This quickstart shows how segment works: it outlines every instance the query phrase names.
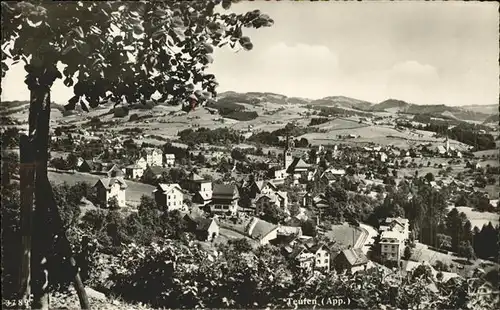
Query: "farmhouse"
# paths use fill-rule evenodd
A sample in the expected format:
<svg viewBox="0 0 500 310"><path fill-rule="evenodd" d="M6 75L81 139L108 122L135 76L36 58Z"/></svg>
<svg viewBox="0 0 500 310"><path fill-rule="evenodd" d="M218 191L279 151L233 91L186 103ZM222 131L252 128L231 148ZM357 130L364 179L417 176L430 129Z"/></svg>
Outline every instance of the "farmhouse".
<svg viewBox="0 0 500 310"><path fill-rule="evenodd" d="M346 271L350 271L351 273L355 273L359 271L365 270L369 261L365 254L363 253L362 249L358 248L347 249L342 251L336 256L334 260L335 268L338 272Z"/></svg>
<svg viewBox="0 0 500 310"><path fill-rule="evenodd" d="M265 245L269 243L269 241L273 240L277 238L278 226L255 217L254 217L250 223L248 227L247 234L253 239L258 241L260 245Z"/></svg>
<svg viewBox="0 0 500 310"><path fill-rule="evenodd" d="M188 230L194 233L199 240L204 241L213 241L219 234L220 227L218 223L215 218L207 218L203 217L200 213L195 212L191 212L184 217L188 226Z"/></svg>
<svg viewBox="0 0 500 310"><path fill-rule="evenodd" d="M239 193L237 187L233 184L214 184L213 187L212 200L209 205L210 205L210 211L213 213L220 214L235 215L238 211L238 205Z"/></svg>
<svg viewBox="0 0 500 310"><path fill-rule="evenodd" d="M97 198L100 204L107 207L108 203L111 198L116 197L118 204L121 208L126 206L126 202L125 193L127 186L126 182L124 181L122 177L117 177L115 178L103 178L97 181L94 186L97 190Z"/></svg>
<svg viewBox="0 0 500 310"><path fill-rule="evenodd" d="M164 184L160 183L153 192L155 199L156 203L160 206L165 207L169 211L180 209L183 207L183 202L184 196L181 188L177 183L169 184Z"/></svg>

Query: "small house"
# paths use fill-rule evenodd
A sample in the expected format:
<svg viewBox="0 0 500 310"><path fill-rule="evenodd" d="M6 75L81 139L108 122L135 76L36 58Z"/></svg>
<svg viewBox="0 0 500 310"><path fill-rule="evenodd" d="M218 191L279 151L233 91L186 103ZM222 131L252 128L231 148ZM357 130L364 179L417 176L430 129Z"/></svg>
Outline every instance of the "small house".
<svg viewBox="0 0 500 310"><path fill-rule="evenodd" d="M108 177L123 177L124 175L124 174L123 170L118 167L116 164L112 166L107 172Z"/></svg>
<svg viewBox="0 0 500 310"><path fill-rule="evenodd" d="M165 207L169 211L180 209L184 206L183 205L184 195L180 186L176 183L170 184L166 184L160 183L153 192L155 199L156 203L160 206Z"/></svg>
<svg viewBox="0 0 500 310"><path fill-rule="evenodd" d="M132 179L139 179L143 176L145 169L139 165L138 164L134 164L132 165L126 166L125 171L127 178Z"/></svg>
<svg viewBox="0 0 500 310"><path fill-rule="evenodd" d="M335 257L334 262L335 268L338 272L342 272L349 271L353 273L360 271L365 270L369 261L365 254L363 253L362 249L358 248L347 249L342 251Z"/></svg>
<svg viewBox="0 0 500 310"><path fill-rule="evenodd" d="M118 204L121 208L126 206L126 200L125 193L127 186L126 182L124 181L122 177L115 177L111 178L107 178L103 178L97 181L94 186L97 190L97 198L101 205L108 207L108 203L111 198L116 197Z"/></svg>
<svg viewBox="0 0 500 310"><path fill-rule="evenodd" d="M203 241L213 241L219 234L220 226L215 218L206 218L199 213L195 212L192 212L186 215L184 218L187 224L188 230L192 232L196 235L197 239Z"/></svg>
<svg viewBox="0 0 500 310"><path fill-rule="evenodd" d="M278 226L260 219L255 217L254 217L250 223L247 230L247 234L253 239L259 242L259 244L264 245L268 244L272 240L276 239L279 227Z"/></svg>

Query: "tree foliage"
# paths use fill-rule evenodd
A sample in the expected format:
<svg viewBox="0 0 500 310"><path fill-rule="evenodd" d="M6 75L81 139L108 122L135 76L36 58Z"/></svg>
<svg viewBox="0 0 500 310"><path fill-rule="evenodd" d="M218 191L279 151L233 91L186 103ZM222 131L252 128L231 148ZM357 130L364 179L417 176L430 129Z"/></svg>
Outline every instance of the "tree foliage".
<svg viewBox="0 0 500 310"><path fill-rule="evenodd" d="M2 2L2 78L8 69L8 60L15 62L23 61L28 74L25 82L31 90L39 84L50 88L55 80L61 78L67 87L73 87L74 95L68 102L67 109L74 109L78 103L85 110L95 107L109 99L118 104L124 101L128 103L144 102L151 99L153 94L160 93L162 102L180 103L192 96L194 102L200 102L216 94L217 82L214 75L205 72L212 60L213 47L232 46L250 50L253 46L249 38L243 35L242 28L258 28L271 26L274 20L257 10L242 14L223 14L216 11L216 5L221 4L226 9L230 7L232 1L221 0L198 1L126 2ZM59 61L66 67L61 73L56 66Z"/></svg>

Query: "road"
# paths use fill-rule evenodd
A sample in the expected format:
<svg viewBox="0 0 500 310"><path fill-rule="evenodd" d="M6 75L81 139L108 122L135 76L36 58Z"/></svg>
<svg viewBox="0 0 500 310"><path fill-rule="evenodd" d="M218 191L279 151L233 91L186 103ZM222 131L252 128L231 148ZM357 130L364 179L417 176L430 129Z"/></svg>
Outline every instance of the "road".
<svg viewBox="0 0 500 310"><path fill-rule="evenodd" d="M364 254L367 254L374 242L375 237L378 235L378 231L374 228L371 226L364 224L360 223L360 227L364 233L363 232L363 237L360 237L356 245L357 247L361 247Z"/></svg>

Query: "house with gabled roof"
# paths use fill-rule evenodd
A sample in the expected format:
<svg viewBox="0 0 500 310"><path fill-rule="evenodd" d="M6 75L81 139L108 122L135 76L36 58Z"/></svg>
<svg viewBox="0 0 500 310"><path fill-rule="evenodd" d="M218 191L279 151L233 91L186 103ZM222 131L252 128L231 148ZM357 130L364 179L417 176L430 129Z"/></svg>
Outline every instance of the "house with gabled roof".
<svg viewBox="0 0 500 310"><path fill-rule="evenodd" d="M204 241L213 241L219 234L220 227L218 221L214 218L209 218L205 217L199 209L194 208L191 212L185 215L184 218L187 224L188 230L194 233L199 240Z"/></svg>
<svg viewBox="0 0 500 310"><path fill-rule="evenodd" d="M211 201L212 196L212 192L207 192L199 191L195 193L191 199L192 202L197 204L204 205L202 206L208 205Z"/></svg>
<svg viewBox="0 0 500 310"><path fill-rule="evenodd" d="M162 174L167 172L171 169L169 168L165 168L161 166L149 166L145 169L144 174L149 173L153 174L156 178L158 178L162 176Z"/></svg>
<svg viewBox="0 0 500 310"><path fill-rule="evenodd" d="M218 214L235 215L238 211L238 201L240 197L239 192L235 184L213 184L212 200L209 205L210 207L210 212Z"/></svg>
<svg viewBox="0 0 500 310"><path fill-rule="evenodd" d="M201 192L206 193L208 193L211 198L212 190L213 192L212 185L212 181L209 180L202 177L196 173L195 172L191 172L188 176L186 181L184 185L185 189L193 193Z"/></svg>
<svg viewBox="0 0 500 310"><path fill-rule="evenodd" d="M292 175L294 183L298 184L300 180L307 181L311 179L313 175L310 171L310 170L314 167L309 164L306 163L303 159L299 157L295 157L290 165L287 169L287 173L291 175Z"/></svg>
<svg viewBox="0 0 500 310"><path fill-rule="evenodd" d="M369 261L365 254L363 252L361 248L349 248L351 249L346 249L342 251L335 257L334 262L335 268L338 272L342 272L349 271L353 273L360 271L365 270Z"/></svg>
<svg viewBox="0 0 500 310"><path fill-rule="evenodd" d="M265 245L269 243L269 241L273 240L277 238L278 229L278 225L273 224L257 218L255 216L249 224L246 232L248 236L257 241L260 245Z"/></svg>
<svg viewBox="0 0 500 310"><path fill-rule="evenodd" d="M122 177L124 176L124 172L123 171L118 165L114 164L106 173L107 173L108 177Z"/></svg>
<svg viewBox="0 0 500 310"><path fill-rule="evenodd" d="M118 204L121 208L126 206L126 202L125 191L128 186L122 177L116 177L108 178L110 177L100 179L96 182L94 186L97 190L97 199L101 205L107 207L108 203L111 198L116 197Z"/></svg>
<svg viewBox="0 0 500 310"><path fill-rule="evenodd" d="M160 206L164 207L168 211L180 209L183 207L184 194L181 188L178 184L174 183L170 184L159 183L153 192L155 199L156 203Z"/></svg>
<svg viewBox="0 0 500 310"><path fill-rule="evenodd" d="M85 172L89 173L94 171L95 170L95 166L93 162L93 161L88 160L84 160L78 165L77 170L80 172Z"/></svg>
<svg viewBox="0 0 500 310"><path fill-rule="evenodd" d="M396 231L402 234L404 240L409 239L409 220L405 218L398 217L396 218L386 218L386 219L382 226L381 224L379 230L382 231Z"/></svg>
<svg viewBox="0 0 500 310"><path fill-rule="evenodd" d="M315 269L321 269L329 271L330 269L330 252L328 248L325 244L320 242L315 243L308 246L308 249L310 253L314 254L315 257L314 266Z"/></svg>
<svg viewBox="0 0 500 310"><path fill-rule="evenodd" d="M125 174L127 178L132 179L139 179L143 176L145 169L139 165L137 164L133 164L125 167Z"/></svg>

